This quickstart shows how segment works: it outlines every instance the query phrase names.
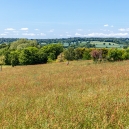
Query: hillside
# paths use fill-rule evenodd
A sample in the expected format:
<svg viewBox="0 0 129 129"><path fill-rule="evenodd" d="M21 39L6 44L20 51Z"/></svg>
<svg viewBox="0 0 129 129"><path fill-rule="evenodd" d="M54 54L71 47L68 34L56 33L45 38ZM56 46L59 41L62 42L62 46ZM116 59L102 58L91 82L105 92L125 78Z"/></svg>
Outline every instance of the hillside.
<svg viewBox="0 0 129 129"><path fill-rule="evenodd" d="M129 94L129 61L125 61L110 63L95 64L91 61L74 61L67 65L64 63L56 63L40 65L17 66L15 67L4 67L0 74L0 128L31 128L36 129L41 128L46 129L51 128L55 129L59 128L64 129L69 129L74 128L81 129L86 128L91 129L114 128L112 129L123 128L127 128L129 124L129 100L128 102Z"/></svg>
<svg viewBox="0 0 129 129"><path fill-rule="evenodd" d="M104 47L109 48L113 47L118 48L120 48L124 46L125 47L129 46L129 38L97 38L93 37L89 38L83 37L72 37L70 38L60 38L56 39L58 38L54 39L25 39L28 40L35 41L42 46L53 43L62 43L65 48L70 47L68 46L79 47L85 47L92 48L94 47L99 48L103 48L101 47L106 48ZM17 38L0 38L0 44L9 44L18 40L21 40ZM103 44L104 42L105 44L105 45ZM95 43L95 47L94 45ZM97 47L96 45L97 43ZM109 44L110 43L112 44Z"/></svg>

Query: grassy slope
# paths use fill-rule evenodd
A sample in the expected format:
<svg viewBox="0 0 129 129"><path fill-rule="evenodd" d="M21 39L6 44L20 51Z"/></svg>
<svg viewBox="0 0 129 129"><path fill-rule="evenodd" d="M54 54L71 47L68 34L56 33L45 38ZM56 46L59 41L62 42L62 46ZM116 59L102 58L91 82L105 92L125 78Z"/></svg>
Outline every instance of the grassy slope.
<svg viewBox="0 0 129 129"><path fill-rule="evenodd" d="M110 63L96 64L96 65L91 62L85 61L80 61L76 62L72 62L67 67L66 63L58 63L41 65L25 66L20 66L12 68L8 67L3 69L0 73L0 128L16 128L21 129L26 128L36 129L41 128L46 129L50 128L55 129L59 128L62 129L84 129L92 129L96 128L100 129L111 128L126 128L129 124L129 61Z"/></svg>

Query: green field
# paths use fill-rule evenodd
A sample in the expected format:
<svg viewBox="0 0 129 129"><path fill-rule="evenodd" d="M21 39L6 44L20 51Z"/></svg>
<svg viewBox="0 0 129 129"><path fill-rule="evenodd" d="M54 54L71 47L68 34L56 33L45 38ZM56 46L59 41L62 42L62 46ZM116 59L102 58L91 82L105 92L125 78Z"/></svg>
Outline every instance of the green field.
<svg viewBox="0 0 129 129"><path fill-rule="evenodd" d="M90 41L89 40L90 44L95 45L96 48L123 48L124 45L123 44L119 44L112 42L106 42L94 41ZM82 41L80 42L78 47L85 47L88 42L89 41ZM69 47L69 43L64 43L63 46L65 47ZM71 42L70 45L76 45L76 42L72 43L74 42Z"/></svg>
<svg viewBox="0 0 129 129"><path fill-rule="evenodd" d="M0 128L3 129L125 129L129 128L129 61L125 61L110 63L95 64L91 61L74 61L67 65L66 66L66 62L62 63L58 63L39 65L18 66L14 67L4 67L0 74Z"/></svg>
<svg viewBox="0 0 129 129"><path fill-rule="evenodd" d="M123 45L118 44L111 42L105 42L95 41L91 41L90 44L95 44L95 47L98 48L123 48Z"/></svg>

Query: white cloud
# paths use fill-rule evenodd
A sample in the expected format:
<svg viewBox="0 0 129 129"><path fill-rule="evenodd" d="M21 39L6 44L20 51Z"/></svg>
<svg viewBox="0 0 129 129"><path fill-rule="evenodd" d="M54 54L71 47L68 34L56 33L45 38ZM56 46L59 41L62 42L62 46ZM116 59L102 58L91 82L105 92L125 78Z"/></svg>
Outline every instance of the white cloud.
<svg viewBox="0 0 129 129"><path fill-rule="evenodd" d="M16 29L12 28L7 28L4 30L9 31L14 31Z"/></svg>
<svg viewBox="0 0 129 129"><path fill-rule="evenodd" d="M46 34L44 33L40 33L41 36L46 36Z"/></svg>
<svg viewBox="0 0 129 129"><path fill-rule="evenodd" d="M129 28L119 28L121 29L117 29L120 31L129 31Z"/></svg>
<svg viewBox="0 0 129 129"><path fill-rule="evenodd" d="M106 24L105 23L104 27L108 27L110 25Z"/></svg>
<svg viewBox="0 0 129 129"><path fill-rule="evenodd" d="M21 35L28 36L35 36L35 34L33 33L24 33Z"/></svg>
<svg viewBox="0 0 129 129"><path fill-rule="evenodd" d="M27 31L29 29L27 28L22 28L19 30Z"/></svg>
<svg viewBox="0 0 129 129"><path fill-rule="evenodd" d="M113 28L115 26L112 25L111 27Z"/></svg>
<svg viewBox="0 0 129 129"><path fill-rule="evenodd" d="M83 36L81 34L77 33L75 33L75 36Z"/></svg>
<svg viewBox="0 0 129 129"><path fill-rule="evenodd" d="M61 38L63 35L60 35Z"/></svg>
<svg viewBox="0 0 129 129"><path fill-rule="evenodd" d="M121 31L125 31L125 29L123 28L117 30Z"/></svg>
<svg viewBox="0 0 129 129"><path fill-rule="evenodd" d="M91 33L84 36L91 37L124 37L129 36L129 34L127 33L111 33L107 34L103 33Z"/></svg>
<svg viewBox="0 0 129 129"><path fill-rule="evenodd" d="M40 29L35 29L37 31Z"/></svg>
<svg viewBox="0 0 129 129"><path fill-rule="evenodd" d="M49 30L50 33L53 33L54 31L54 29Z"/></svg>

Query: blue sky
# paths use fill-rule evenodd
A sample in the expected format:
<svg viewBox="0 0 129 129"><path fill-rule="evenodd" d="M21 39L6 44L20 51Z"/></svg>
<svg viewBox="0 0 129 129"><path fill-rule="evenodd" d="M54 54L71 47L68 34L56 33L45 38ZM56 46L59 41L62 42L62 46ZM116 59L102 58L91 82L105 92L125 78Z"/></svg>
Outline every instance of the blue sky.
<svg viewBox="0 0 129 129"><path fill-rule="evenodd" d="M80 37L129 37L129 0L1 0L0 3L0 37L11 38L29 38L33 39L38 38L42 39L51 38L57 38Z"/></svg>

